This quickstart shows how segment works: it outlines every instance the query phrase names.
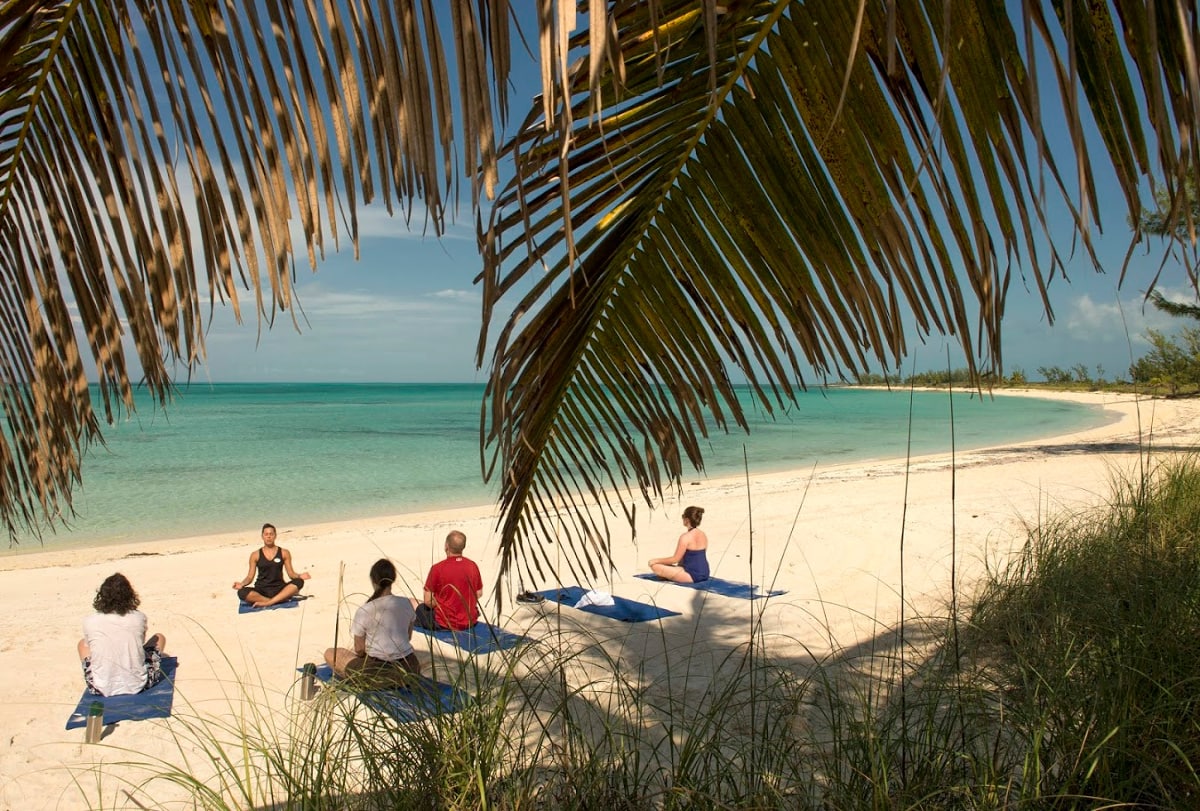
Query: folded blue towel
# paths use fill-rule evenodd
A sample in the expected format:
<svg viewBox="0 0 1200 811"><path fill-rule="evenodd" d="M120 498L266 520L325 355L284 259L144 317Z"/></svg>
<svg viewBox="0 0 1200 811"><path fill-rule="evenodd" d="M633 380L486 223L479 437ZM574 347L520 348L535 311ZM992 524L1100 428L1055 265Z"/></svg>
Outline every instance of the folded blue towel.
<svg viewBox="0 0 1200 811"><path fill-rule="evenodd" d="M615 606L587 606L578 610L627 622L638 622L654 620L672 616L679 616L680 613L649 604L614 596ZM538 592L548 599L572 607L588 591L578 586L557 588Z"/></svg>
<svg viewBox="0 0 1200 811"><path fill-rule="evenodd" d="M98 701L104 706L103 720L106 725L128 720L141 720L171 716L174 694L174 684L178 658L165 656L159 662L166 678L139 694L103 697L92 694L85 690L77 706L65 725L67 730L85 727L91 703Z"/></svg>
<svg viewBox="0 0 1200 811"><path fill-rule="evenodd" d="M712 577L699 583L680 582L663 580L653 573L643 573L635 575L637 578L668 583L697 590L710 592L724 596L751 600L770 597L785 594L786 590L772 590L768 592L761 592L759 586L751 584L735 582Z"/></svg>
<svg viewBox="0 0 1200 811"><path fill-rule="evenodd" d="M454 686L441 683L424 676L415 676L416 683L412 687L355 691L354 695L364 704L403 723L426 719L438 715L456 713L465 706L470 697L466 692ZM340 681L326 663L316 668L315 678L326 683ZM303 672L303 668L298 668L298 672Z"/></svg>
<svg viewBox="0 0 1200 811"><path fill-rule="evenodd" d="M279 603L265 607L256 607L244 601L238 600L238 614L254 613L278 609L283 609L294 608L299 605L300 601L309 597L306 595L294 597Z"/></svg>
<svg viewBox="0 0 1200 811"><path fill-rule="evenodd" d="M483 622L478 622L471 628L459 631L441 630L432 631L416 626L414 630L460 648L470 653L483 654L514 648L528 639L525 637Z"/></svg>

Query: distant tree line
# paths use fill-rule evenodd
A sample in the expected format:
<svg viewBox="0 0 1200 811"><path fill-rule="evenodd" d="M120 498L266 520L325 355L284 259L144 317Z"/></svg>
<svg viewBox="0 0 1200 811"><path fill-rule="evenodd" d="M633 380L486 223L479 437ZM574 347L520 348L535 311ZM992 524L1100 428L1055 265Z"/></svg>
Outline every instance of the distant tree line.
<svg viewBox="0 0 1200 811"><path fill-rule="evenodd" d="M1145 334L1151 345L1150 351L1130 366L1127 380L1118 375L1110 381L1103 366L1098 364L1092 369L1081 362L1066 368L1056 365L1037 367L1037 379L1056 386L1096 388L1111 385L1123 386L1131 383L1139 387L1164 391L1172 395L1200 390L1200 326L1182 328L1175 337L1152 329ZM899 375L867 373L860 376L855 382L860 385L903 387L970 387L976 385L966 367L950 370L934 370L921 372L905 377ZM1025 386L1030 382L1024 370L1018 369L1007 375L982 375L979 382L986 386ZM1200 308L1169 302L1156 293L1151 296L1151 301L1163 311L1200 320Z"/></svg>
<svg viewBox="0 0 1200 811"><path fill-rule="evenodd" d="M860 376L855 382L860 385L904 387L908 386L927 387L942 387L953 386L970 387L976 385L966 367L950 370L937 370L920 372L906 377L896 375L868 373ZM1057 366L1040 366L1036 372L1046 383L1064 386L1086 386L1094 388L1112 383L1125 384L1121 379L1108 381L1103 365L1097 365L1093 373L1085 364L1079 363L1067 369ZM984 385L1005 386L1024 386L1030 383L1024 369L1016 369L1008 375L981 374L979 382ZM1194 345L1200 351L1200 330L1195 330ZM1197 358L1197 369L1200 370L1200 354Z"/></svg>
<svg viewBox="0 0 1200 811"><path fill-rule="evenodd" d="M964 367L951 370L937 370L920 372L906 377L898 375L869 373L861 375L855 381L858 385L902 387L912 386L921 387L943 387L952 386L971 387L977 385L977 381L972 379L970 371ZM979 380L985 385L1002 385L1019 386L1026 385L1028 381L1023 370L1019 369L1007 376L982 373Z"/></svg>

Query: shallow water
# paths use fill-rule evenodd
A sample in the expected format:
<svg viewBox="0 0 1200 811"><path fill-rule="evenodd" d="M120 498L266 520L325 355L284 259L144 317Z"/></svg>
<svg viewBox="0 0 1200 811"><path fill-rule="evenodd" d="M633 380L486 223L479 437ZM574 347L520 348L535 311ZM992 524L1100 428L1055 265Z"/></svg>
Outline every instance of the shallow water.
<svg viewBox="0 0 1200 811"><path fill-rule="evenodd" d="M107 446L92 447L86 458L70 530L44 535L45 548L87 546L255 529L264 521L290 525L489 503L499 490L481 479L478 431L482 385L356 384L218 384L188 387L164 414L146 398L133 417L105 431ZM1023 397L977 398L966 393L904 392L838 388L801 393L800 403L770 417L754 412L750 434L714 432L702 445L707 469L701 474L684 469L687 480L742 472L745 456L752 474L903 455L909 445L910 401L913 455L949 450L952 441L961 450L1061 434L1103 424L1109 420L1100 407ZM37 539L23 537L20 549L39 548Z"/></svg>

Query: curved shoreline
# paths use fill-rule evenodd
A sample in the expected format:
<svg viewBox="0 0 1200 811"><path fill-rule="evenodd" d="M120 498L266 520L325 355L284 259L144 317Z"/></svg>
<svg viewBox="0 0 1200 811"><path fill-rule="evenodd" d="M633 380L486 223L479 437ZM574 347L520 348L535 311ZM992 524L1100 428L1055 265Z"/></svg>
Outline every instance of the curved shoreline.
<svg viewBox="0 0 1200 811"><path fill-rule="evenodd" d="M467 508L485 509L499 499L499 482L483 482L471 462L479 455L478 435L462 409L472 396L455 395L444 402L448 423L429 415L430 424L405 417L425 395L396 387L387 415L378 412L365 423L353 386L327 401L332 410L306 408L306 396L285 397L273 386L254 386L247 403L205 395L180 413L192 428L152 419L112 435L105 451L94 448L85 461L85 482L75 493L79 516L40 539L28 532L18 533L19 544L0 550L0 560L46 551L132 545L244 532L266 518L294 526L311 526ZM1052 398L993 397L966 389L918 391L824 387L800 393L795 405L766 410L748 388L737 392L751 431L747 434L730 424L725 431L710 424L707 436L698 438L705 459L701 472L683 464L688 479L713 480L741 476L747 459L754 474L785 472L819 462L822 466L864 463L906 455L948 452L952 438L962 447L983 447L1066 432L1103 423L1106 412L1094 406L1056 404ZM295 441L269 442L269 451L245 433L262 404L278 404L282 424L296 424ZM375 424L387 434L367 452L360 437L371 434ZM229 433L221 434L213 419L229 413ZM206 425L220 437L207 437Z"/></svg>
<svg viewBox="0 0 1200 811"><path fill-rule="evenodd" d="M811 480L848 481L871 476L897 475L907 470L943 469L953 464L961 468L1059 453L1072 446L1109 452L1147 432L1138 428L1139 409L1153 403L1190 403L1107 393L1050 392L1039 390L1006 390L990 396L1030 397L1102 406L1117 415L1109 424L1080 431L963 451L924 454L910 458L884 457L848 462L819 463L810 468L784 470L751 474L752 485L761 492L777 492ZM253 526L236 532L208 533L90 546L16 548L0 551L0 572L113 561L142 556L175 555L193 551L243 545L254 530ZM285 516L266 516L292 537L310 537L364 529L476 521L497 516L495 503L490 503L386 515L350 518L284 527ZM685 476L685 489L701 488L696 497L703 498L703 489L711 487L723 492L732 486L746 487L745 476L728 475L699 479ZM1200 403L1195 414L1172 409L1170 435L1200 434Z"/></svg>

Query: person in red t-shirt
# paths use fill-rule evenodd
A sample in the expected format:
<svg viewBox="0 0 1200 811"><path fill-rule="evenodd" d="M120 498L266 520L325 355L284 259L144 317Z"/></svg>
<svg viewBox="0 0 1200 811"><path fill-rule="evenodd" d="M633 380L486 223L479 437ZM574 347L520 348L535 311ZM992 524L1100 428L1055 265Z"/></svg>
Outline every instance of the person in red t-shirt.
<svg viewBox="0 0 1200 811"><path fill-rule="evenodd" d="M466 534L456 530L447 535L445 545L446 558L433 565L425 581L423 603L413 600L417 626L431 630L463 630L473 627L478 619L478 604L482 591L482 580L477 564L462 555L466 545Z"/></svg>

